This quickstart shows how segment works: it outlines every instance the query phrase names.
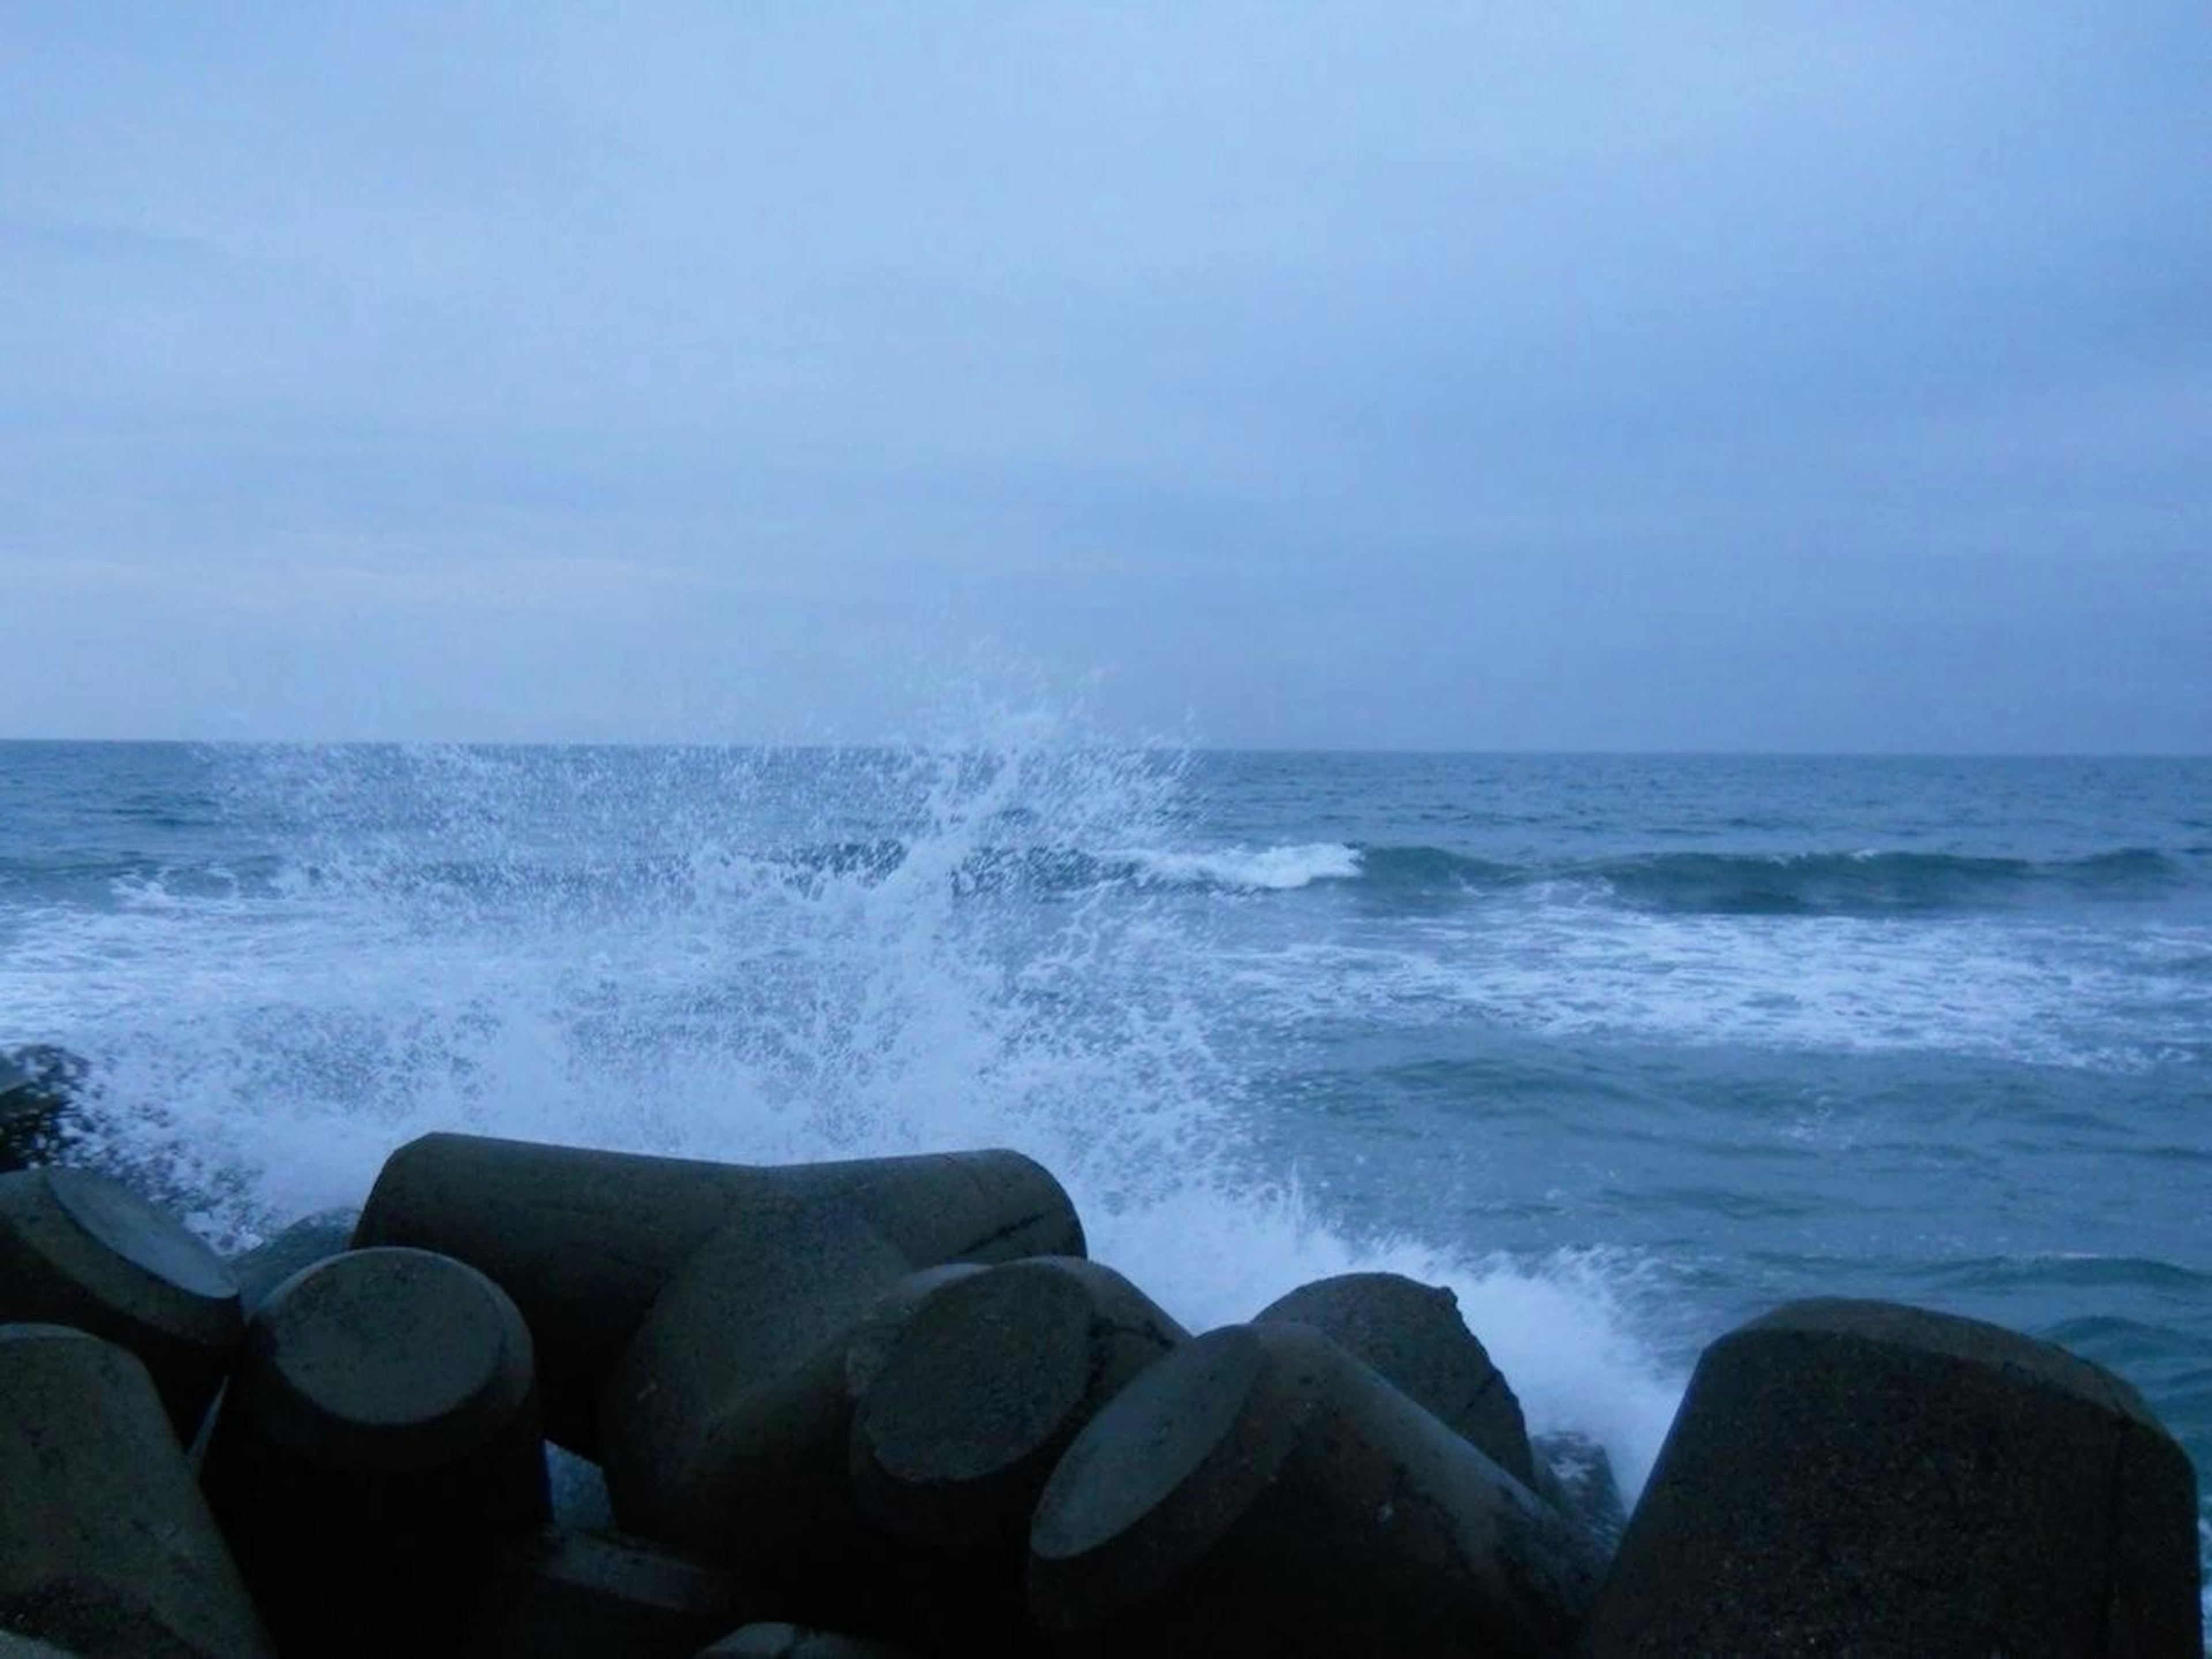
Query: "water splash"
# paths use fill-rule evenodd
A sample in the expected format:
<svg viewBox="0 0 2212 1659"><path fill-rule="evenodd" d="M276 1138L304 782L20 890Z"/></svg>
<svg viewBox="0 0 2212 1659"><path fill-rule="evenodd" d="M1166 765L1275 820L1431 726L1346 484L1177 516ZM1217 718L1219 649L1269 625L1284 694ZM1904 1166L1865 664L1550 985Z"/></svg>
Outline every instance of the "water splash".
<svg viewBox="0 0 2212 1659"><path fill-rule="evenodd" d="M1621 1264L1570 1254L1524 1261L1465 1255L1449 1239L1357 1239L1255 1149L1254 1093L1232 1056L1241 992L1207 918L1241 891L1352 872L1349 849L1322 848L1200 883L1115 878L1129 847L1156 850L1151 871L1182 870L1186 759L1179 750L1101 746L1068 722L1023 713L930 744L879 750L344 749L222 750L215 760L230 864L266 871L252 882L141 881L104 913L54 913L15 962L61 981L67 1035L95 1054L106 1084L94 1127L102 1156L188 1204L204 1231L236 1243L296 1215L359 1200L394 1144L440 1127L686 1156L768 1161L1000 1144L1030 1152L1062 1176L1090 1225L1095 1248L1198 1328L1243 1317L1308 1278L1383 1267L1449 1285L1540 1427L1577 1426L1606 1438L1632 1491L1650 1463L1675 1395L1638 1345L1615 1290Z"/></svg>

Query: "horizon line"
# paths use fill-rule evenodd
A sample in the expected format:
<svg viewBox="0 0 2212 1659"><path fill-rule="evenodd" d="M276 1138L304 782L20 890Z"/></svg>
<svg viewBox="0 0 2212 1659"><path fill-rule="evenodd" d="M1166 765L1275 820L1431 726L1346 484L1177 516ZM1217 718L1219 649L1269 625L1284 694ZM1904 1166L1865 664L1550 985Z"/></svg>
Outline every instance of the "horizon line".
<svg viewBox="0 0 2212 1659"><path fill-rule="evenodd" d="M1188 754L1466 758L1952 760L2122 761L2212 759L2212 750L2122 749L2093 750L1693 747L1343 745L1287 743L1231 744L1140 738L1073 744L1073 748L1153 750ZM850 741L668 738L347 738L63 737L0 735L0 747L167 747L214 749L274 749L757 750L799 753L1006 747L987 743L918 743L908 738Z"/></svg>

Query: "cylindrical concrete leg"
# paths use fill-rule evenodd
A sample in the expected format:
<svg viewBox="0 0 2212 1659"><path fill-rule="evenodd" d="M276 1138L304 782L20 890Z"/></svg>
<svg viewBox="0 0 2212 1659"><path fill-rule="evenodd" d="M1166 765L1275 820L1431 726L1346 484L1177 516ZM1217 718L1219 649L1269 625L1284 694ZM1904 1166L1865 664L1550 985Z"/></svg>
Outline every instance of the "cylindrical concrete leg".
<svg viewBox="0 0 2212 1659"><path fill-rule="evenodd" d="M859 1401L852 1436L850 1468L854 1492L864 1512L892 1533L949 1553L1003 1547L1018 1565L1038 1494L1058 1459L1084 1425L1135 1376L1189 1334L1119 1273L1078 1258L1042 1258L994 1267L942 1292L907 1324L882 1369Z"/></svg>
<svg viewBox="0 0 2212 1659"><path fill-rule="evenodd" d="M44 1322L76 1327L115 1342L137 1356L154 1378L180 1442L189 1443L222 1382L241 1337L243 1321L235 1280L221 1258L173 1218L110 1177L83 1169L42 1168L0 1176L0 1320Z"/></svg>
<svg viewBox="0 0 2212 1659"><path fill-rule="evenodd" d="M204 1478L210 1498L282 1650L289 1656L382 1655L440 1650L509 1541L544 1522L549 1504L527 1330L510 1300L478 1272L450 1259L410 1249L371 1249L334 1257L285 1281L256 1315L210 1441Z"/></svg>
<svg viewBox="0 0 2212 1659"><path fill-rule="evenodd" d="M896 1627L928 1645L956 1644L960 1652L1030 1649L1024 1586L1029 1528L1038 1496L1058 1459L1087 1422L1145 1368L1189 1338L1182 1328L1118 1273L1078 1258L1042 1258L992 1267L935 1296L907 1325L856 1406L849 1455L852 1493L862 1514L900 1541L886 1576L900 1611Z"/></svg>
<svg viewBox="0 0 2212 1659"><path fill-rule="evenodd" d="M1115 1656L1389 1656L1415 1659L1484 1654L1532 1659L1564 1651L1588 1592L1588 1583L1565 1522L1485 1455L1310 1327L1290 1322L1224 1328L1186 1343L1141 1373L1079 1435L1046 1485L1032 1529L1028 1594L1035 1619L1065 1652Z"/></svg>
<svg viewBox="0 0 2212 1659"><path fill-rule="evenodd" d="M672 1541L680 1534L712 1447L727 1416L744 1410L748 1395L808 1370L874 1303L908 1274L907 1258L862 1219L834 1204L775 1200L748 1200L675 1276L616 1367L604 1394L599 1438L610 1495L624 1528Z"/></svg>
<svg viewBox="0 0 2212 1659"><path fill-rule="evenodd" d="M2194 1474L2184 1452L2125 1382L2060 1349L1979 1322L1884 1303L1820 1299L1789 1304L1727 1335L1706 1349L1593 1611L1581 1650L1593 1656L1756 1652L1887 1655L2197 1656L2201 1642Z"/></svg>
<svg viewBox="0 0 2212 1659"><path fill-rule="evenodd" d="M988 1151L779 1167L745 1166L624 1154L444 1133L426 1136L394 1152L378 1179L355 1237L358 1244L404 1244L440 1251L475 1266L500 1283L520 1304L537 1340L549 1435L563 1444L594 1455L598 1403L617 1361L678 1269L746 1203L835 1202L860 1217L915 1267L958 1260L999 1261L1035 1253L1082 1255L1083 1232L1064 1191L1043 1168L1016 1152Z"/></svg>
<svg viewBox="0 0 2212 1659"><path fill-rule="evenodd" d="M143 1364L121 1348L82 1332L46 1324L0 1324L0 1629L86 1655L139 1653L246 1659L272 1651L251 1599L179 1445L169 1418Z"/></svg>
<svg viewBox="0 0 2212 1659"><path fill-rule="evenodd" d="M1483 1346L1465 1324L1452 1291L1392 1273L1361 1272L1312 1282L1281 1297L1256 1316L1256 1321L1294 1320L1318 1329L1442 1420L1526 1486L1535 1479L1523 1415L1517 1399Z"/></svg>
<svg viewBox="0 0 2212 1659"><path fill-rule="evenodd" d="M800 1615L855 1619L871 1604L869 1580L887 1542L854 1504L848 1469L854 1401L887 1361L901 1331L917 1310L949 1285L990 1270L970 1264L947 1264L908 1274L869 1304L853 1323L802 1363L773 1376L742 1379L726 1389L708 1419L672 1528L672 1541L691 1554L733 1565L771 1594L775 1606Z"/></svg>

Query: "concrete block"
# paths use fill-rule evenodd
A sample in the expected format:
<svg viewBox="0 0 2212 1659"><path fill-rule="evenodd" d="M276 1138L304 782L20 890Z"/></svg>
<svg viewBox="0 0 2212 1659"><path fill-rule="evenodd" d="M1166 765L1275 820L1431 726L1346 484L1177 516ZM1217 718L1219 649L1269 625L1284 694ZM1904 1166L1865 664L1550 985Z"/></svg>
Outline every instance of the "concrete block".
<svg viewBox="0 0 2212 1659"><path fill-rule="evenodd" d="M176 1219L109 1176L82 1169L40 1168L0 1176L0 1320L48 1322L75 1327L117 1343L136 1355L151 1374L180 1443L190 1443L237 1350L244 1324L236 1283L221 1258Z"/></svg>
<svg viewBox="0 0 2212 1659"><path fill-rule="evenodd" d="M527 1330L511 1301L478 1272L450 1259L410 1249L370 1249L342 1255L307 1268L278 1286L254 1318L210 1438L204 1478L210 1499L280 1647L289 1655L337 1656L434 1651L448 1644L507 1543L545 1522L549 1501Z"/></svg>
<svg viewBox="0 0 2212 1659"><path fill-rule="evenodd" d="M356 1244L405 1244L439 1251L470 1263L498 1282L520 1304L536 1339L549 1435L586 1455L595 1455L599 1400L616 1364L678 1270L746 1203L839 1202L902 1254L908 1268L962 1260L990 1262L1036 1254L1084 1254L1083 1232L1064 1191L1042 1167L1013 1152L988 1151L774 1167L662 1158L454 1134L430 1134L397 1150L381 1171L356 1235Z"/></svg>
<svg viewBox="0 0 2212 1659"><path fill-rule="evenodd" d="M1188 1337L1182 1327L1118 1273L1078 1258L1040 1258L991 1267L933 1296L907 1323L856 1404L849 1448L850 1488L860 1513L898 1542L884 1551L885 1627L927 1645L968 1653L1022 1653L1032 1646L1023 1589L1029 1531L1037 1498L1054 1465L1084 1425L1140 1371Z"/></svg>
<svg viewBox="0 0 2212 1659"><path fill-rule="evenodd" d="M1462 1316L1453 1291L1389 1273L1358 1273L1314 1281L1284 1296L1256 1316L1257 1321L1294 1320L1312 1326L1368 1365L1528 1486L1536 1476L1518 1399Z"/></svg>
<svg viewBox="0 0 2212 1659"><path fill-rule="evenodd" d="M1594 1609L1579 1651L1595 1659L1706 1652L1887 1656L1986 1655L2197 1659L2201 1646L2195 1478L2186 1456L2130 1386L2050 1344L1978 1322L1892 1304L1826 1299L1790 1304L1721 1339L1705 1351Z"/></svg>
<svg viewBox="0 0 2212 1659"><path fill-rule="evenodd" d="M273 1650L243 1581L187 1465L167 1413L144 1365L123 1348L80 1331L51 1325L0 1324L0 1653L12 1638L28 1654L40 1644L88 1656L157 1654L188 1659L265 1659Z"/></svg>
<svg viewBox="0 0 2212 1659"><path fill-rule="evenodd" d="M615 1512L626 1530L678 1541L717 1444L761 1408L752 1396L781 1382L820 1377L845 1332L910 1272L905 1255L848 1209L811 1200L757 1200L743 1205L675 1275L617 1365L605 1391L598 1442ZM803 1419L808 1408L801 1399L790 1405Z"/></svg>
<svg viewBox="0 0 2212 1659"><path fill-rule="evenodd" d="M1351 1654L1408 1659L1479 1655L1532 1659L1565 1650L1589 1593L1577 1541L1564 1521L1516 1479L1367 1367L1304 1323L1273 1321L1215 1330L1182 1346L1139 1374L1079 1436L1046 1485L1032 1528L1028 1587L1031 1612L1058 1651L1080 1655L1339 1659Z"/></svg>
<svg viewBox="0 0 2212 1659"><path fill-rule="evenodd" d="M670 1528L673 1543L703 1559L727 1562L772 1591L778 1608L803 1616L843 1617L872 1605L894 1547L854 1503L848 1472L854 1401L886 1362L898 1334L915 1310L948 1285L990 1270L957 1262L908 1274L866 1306L852 1323L799 1364L773 1376L744 1377L712 1402Z"/></svg>
<svg viewBox="0 0 2212 1659"><path fill-rule="evenodd" d="M1042 1258L997 1267L940 1292L907 1323L879 1371L860 1398L850 1440L853 1489L863 1511L888 1530L939 1553L1002 1553L1018 1571L1036 1499L1054 1465L1084 1425L1139 1371L1188 1337L1188 1333L1128 1280L1109 1268L1078 1258Z"/></svg>

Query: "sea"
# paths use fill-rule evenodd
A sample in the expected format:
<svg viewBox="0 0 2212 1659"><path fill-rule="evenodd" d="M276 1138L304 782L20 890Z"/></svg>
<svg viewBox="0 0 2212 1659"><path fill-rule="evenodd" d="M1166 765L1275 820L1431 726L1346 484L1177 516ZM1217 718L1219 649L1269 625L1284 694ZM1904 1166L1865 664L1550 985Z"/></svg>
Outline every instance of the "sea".
<svg viewBox="0 0 2212 1659"><path fill-rule="evenodd" d="M1574 1430L1601 1440L1632 1499L1705 1343L1783 1300L1812 1295L1892 1297L1990 1320L2060 1343L2132 1381L2206 1474L2212 1469L2212 758L1940 758L1236 752L1109 739L1054 708L1017 707L890 748L331 746L0 743L0 1044L60 1043L91 1063L82 1155L179 1207L217 1246L242 1248L301 1215L360 1202L389 1151L426 1130L455 1129L688 1157L763 1162L1005 1145L1042 1159L1075 1196L1097 1255L1197 1329L1240 1319L1311 1278L1384 1268L1449 1285L1540 1431Z"/></svg>

